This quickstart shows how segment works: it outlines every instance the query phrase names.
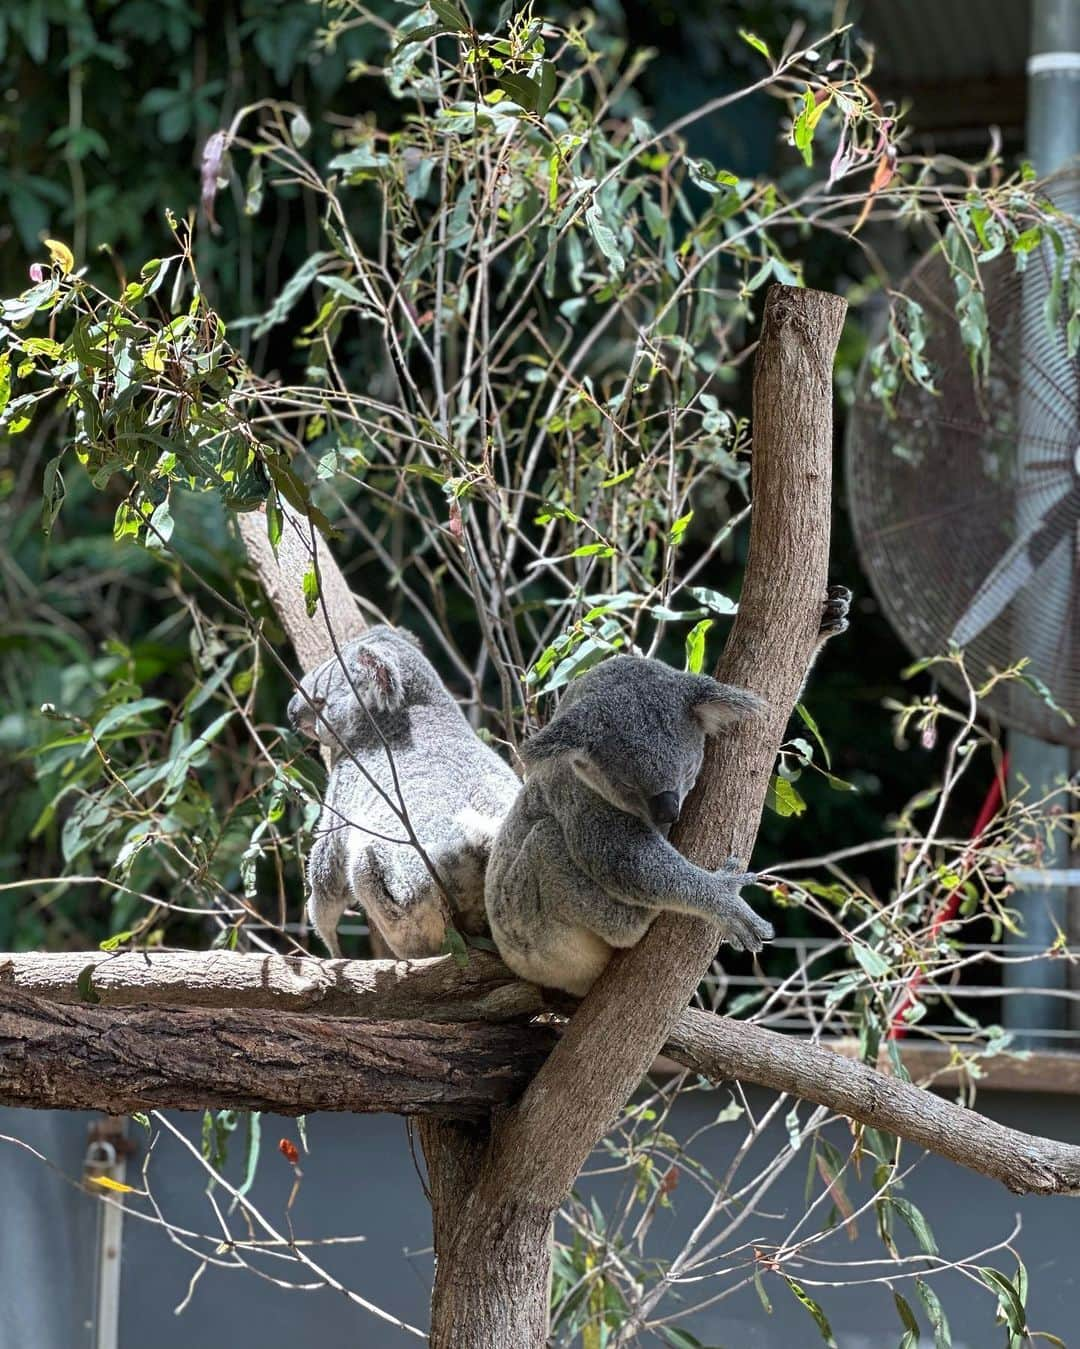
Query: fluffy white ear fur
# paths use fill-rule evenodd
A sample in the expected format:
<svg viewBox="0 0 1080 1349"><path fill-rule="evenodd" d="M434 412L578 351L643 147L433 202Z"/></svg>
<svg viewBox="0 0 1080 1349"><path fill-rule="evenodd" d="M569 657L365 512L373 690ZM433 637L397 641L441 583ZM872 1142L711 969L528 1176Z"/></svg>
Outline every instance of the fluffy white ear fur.
<svg viewBox="0 0 1080 1349"><path fill-rule="evenodd" d="M701 725L706 735L716 734L727 725L761 717L766 710L766 702L750 691L732 686L717 684L713 695L694 704L691 710Z"/></svg>

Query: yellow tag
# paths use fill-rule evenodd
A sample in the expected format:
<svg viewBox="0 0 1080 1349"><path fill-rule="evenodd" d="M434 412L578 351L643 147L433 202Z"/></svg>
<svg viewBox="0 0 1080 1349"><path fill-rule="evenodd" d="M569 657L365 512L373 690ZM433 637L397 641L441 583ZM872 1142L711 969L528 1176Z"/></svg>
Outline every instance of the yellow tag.
<svg viewBox="0 0 1080 1349"><path fill-rule="evenodd" d="M99 1187L113 1192L126 1193L139 1193L136 1188L120 1182L108 1176L101 1175L88 1178L89 1183L99 1186Z"/></svg>
<svg viewBox="0 0 1080 1349"><path fill-rule="evenodd" d="M43 242L49 252L52 261L59 266L65 274L71 273L75 267L75 259L72 251L67 245L60 241L46 238Z"/></svg>

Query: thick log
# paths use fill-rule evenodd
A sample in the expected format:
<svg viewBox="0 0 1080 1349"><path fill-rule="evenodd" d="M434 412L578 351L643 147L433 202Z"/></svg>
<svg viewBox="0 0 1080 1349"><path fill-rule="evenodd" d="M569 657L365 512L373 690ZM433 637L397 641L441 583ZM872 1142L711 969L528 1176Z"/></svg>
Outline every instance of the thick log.
<svg viewBox="0 0 1080 1349"><path fill-rule="evenodd" d="M103 1006L151 1005L228 1008L263 1008L383 1020L416 1019L443 1022L518 1020L553 1008L539 988L518 980L496 956L475 950L463 966L450 956L416 960L324 960L313 957L231 952L146 952L111 954L90 952L0 954L0 989L6 985L59 1002L86 1003L88 997Z"/></svg>
<svg viewBox="0 0 1080 1349"><path fill-rule="evenodd" d="M326 1108L418 1114L431 1171L435 1226L448 1238L483 1157L485 1133L471 1125L448 1125L444 1117L469 1118L475 1101L505 1101L521 1090L554 1042L550 1028L510 1026L505 1041L485 1039L473 1016L498 1024L546 1008L541 990L517 982L496 958L476 953L465 970L448 957L414 962L304 961L302 979L284 978L294 960L239 953L162 953L108 958L98 953L0 956L0 1104L103 1109L239 1107L300 1114ZM917 1144L1023 1193L1059 1194L1080 1192L1080 1148L1007 1128L963 1107L853 1060L847 1044L815 1045L750 1024L687 1008L663 1048L664 1055L715 1082L736 1081L791 1094ZM101 1005L80 1003L79 972L92 965ZM132 1073L145 1073L150 1064L154 1099L133 1105ZM240 1041L263 1056L253 1064L235 1062ZM109 1064L97 1058L99 1041L108 1044ZM122 1081L112 1073L113 1058L127 1075ZM392 1063L392 1081L378 1066ZM323 986L313 965L330 976ZM350 1081L338 1082L344 1062ZM224 1055L230 1075L218 1071Z"/></svg>
<svg viewBox="0 0 1080 1349"><path fill-rule="evenodd" d="M550 1050L555 1035L549 1028L468 1022L451 1024L414 1020L362 1021L256 1010L213 1011L164 1007L122 1009L55 1003L8 986L0 988L0 1105L36 1108L95 1109L118 1115L154 1109L239 1108L295 1115L317 1111L385 1112L453 1119L479 1119L516 1095Z"/></svg>

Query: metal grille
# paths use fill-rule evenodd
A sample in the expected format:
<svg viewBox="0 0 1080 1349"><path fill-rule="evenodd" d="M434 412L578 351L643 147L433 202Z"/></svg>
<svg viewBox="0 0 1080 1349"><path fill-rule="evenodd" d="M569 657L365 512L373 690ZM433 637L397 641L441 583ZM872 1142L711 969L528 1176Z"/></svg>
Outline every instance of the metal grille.
<svg viewBox="0 0 1080 1349"><path fill-rule="evenodd" d="M906 382L897 393L891 418L872 389L873 374L868 361L860 377L847 443L850 505L860 556L882 608L915 656L943 654L951 637L966 647L969 671L976 682L1028 655L1028 673L1043 681L1056 701L1080 723L1080 379L1077 360L1068 354L1069 262L1080 255L1080 226L1068 216L1060 223L1068 245L1063 270L1049 241L1035 247L1021 273L1010 250L982 265L991 355L987 377L977 379L956 318L954 286L943 255L935 249L912 271L901 291L921 305L935 392ZM1039 694L1014 681L999 685L986 702L1003 722L1047 741L1080 747L1080 725L1071 726ZM1054 200L1066 209L1080 204L1080 183L1072 177L1055 181ZM1060 295L1056 322L1046 318L1051 288ZM941 680L961 695L964 681L948 669Z"/></svg>

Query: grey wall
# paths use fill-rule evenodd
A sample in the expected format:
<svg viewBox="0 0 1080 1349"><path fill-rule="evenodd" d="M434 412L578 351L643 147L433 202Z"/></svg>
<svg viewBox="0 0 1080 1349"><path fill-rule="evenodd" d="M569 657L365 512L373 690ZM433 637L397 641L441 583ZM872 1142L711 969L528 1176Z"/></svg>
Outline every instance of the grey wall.
<svg viewBox="0 0 1080 1349"><path fill-rule="evenodd" d="M302 1159L304 1181L291 1213L297 1236L366 1234L363 1245L324 1248L318 1257L350 1287L395 1314L424 1326L431 1265L427 1208L402 1121L393 1118L322 1115L308 1121L312 1154ZM128 1219L125 1230L120 1349L189 1349L195 1345L290 1349L317 1341L320 1349L391 1349L417 1341L328 1291L286 1292L244 1272L207 1270L182 1317L172 1311L185 1295L195 1263L157 1228ZM67 1349L92 1343L85 1326L92 1314L92 1261L96 1246L96 1204L25 1153L0 1143L0 1349ZM1018 1213L1024 1225L1017 1243L1030 1272L1032 1324L1075 1344L1080 1317L1080 1203L1074 1199L1025 1199L937 1159L926 1158L907 1183L906 1195L923 1209L946 1256L967 1256L1009 1232ZM686 1323L705 1344L750 1349L788 1349L820 1343L816 1329L776 1276L766 1280L775 1313L766 1318L753 1291L735 1296ZM894 1348L901 1330L888 1288L870 1286L817 1291L843 1349ZM170 1221L202 1231L216 1230L192 1157L166 1136L157 1145L152 1166L154 1192ZM34 1143L72 1177L80 1174L87 1117L0 1111L0 1131ZM986 1094L980 1108L1011 1124L1080 1144L1080 1100ZM936 1285L950 1317L956 1344L978 1349L1004 1340L993 1320L992 1300L977 1294L962 1276L950 1275ZM807 1162L804 1147L741 1236L765 1244L783 1238L803 1209ZM279 1137L297 1138L294 1121L265 1119L262 1162L253 1195L270 1220L280 1226L294 1173L276 1149ZM675 1193L675 1212L659 1216L649 1237L653 1252L670 1247L699 1215L705 1198L683 1183ZM858 1241L834 1232L819 1253L851 1262L881 1257L872 1218L861 1221ZM726 1092L684 1096L672 1130L681 1137L706 1124L728 1100ZM738 1123L707 1132L693 1150L715 1173L743 1136ZM762 1163L784 1144L784 1125L758 1144ZM198 1137L198 1118L178 1115L190 1137ZM610 1181L592 1186L609 1200L615 1185ZM916 1246L902 1228L899 1240L906 1253ZM835 1143L844 1148L846 1127L837 1124ZM1012 1272L1007 1256L987 1260ZM795 1276L820 1276L806 1265Z"/></svg>

